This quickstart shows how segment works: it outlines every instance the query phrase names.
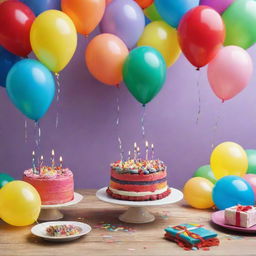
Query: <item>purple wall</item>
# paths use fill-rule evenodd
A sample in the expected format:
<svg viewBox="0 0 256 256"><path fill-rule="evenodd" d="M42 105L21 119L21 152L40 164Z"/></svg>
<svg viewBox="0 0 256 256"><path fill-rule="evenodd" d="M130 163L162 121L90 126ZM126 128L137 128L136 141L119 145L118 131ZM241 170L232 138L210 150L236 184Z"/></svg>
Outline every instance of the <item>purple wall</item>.
<svg viewBox="0 0 256 256"><path fill-rule="evenodd" d="M196 120L198 108L198 91L197 86L198 72L181 56L177 63L169 69L166 83L160 94L146 107L145 127L148 140L154 143L156 156L165 161L169 170L169 183L175 187L181 187L199 166L208 163L211 150L211 145L214 141L214 134L216 134L215 143L231 140L241 144L245 148L256 148L255 132L256 128L256 91L255 86L256 80L255 75L248 88L234 99L222 104L213 94L208 84L205 69L200 70L201 112L198 125L196 125ZM76 188L99 188L108 184L109 178L109 163L119 158L116 123L116 99L118 94L120 98L120 135L126 152L131 149L136 140L143 149L141 127L140 122L142 111L140 104L136 102L123 85L120 90L97 82L87 71L84 61L84 51L87 39L80 37L77 51L70 64L60 75L62 91L60 101L60 121L59 128L55 129L56 107L56 101L41 122L42 135L40 147L44 157L49 159L51 148L55 149L56 155L61 154L64 159L64 165L69 167L75 174ZM28 119L28 140L25 144L24 116L15 109L8 99L5 90L1 89L0 100L1 104L0 117L0 154L1 172L6 172L20 179L24 170L31 167L31 153L34 147L33 122ZM221 112L221 117L218 127L214 133L215 122ZM249 51L256 63L255 47Z"/></svg>

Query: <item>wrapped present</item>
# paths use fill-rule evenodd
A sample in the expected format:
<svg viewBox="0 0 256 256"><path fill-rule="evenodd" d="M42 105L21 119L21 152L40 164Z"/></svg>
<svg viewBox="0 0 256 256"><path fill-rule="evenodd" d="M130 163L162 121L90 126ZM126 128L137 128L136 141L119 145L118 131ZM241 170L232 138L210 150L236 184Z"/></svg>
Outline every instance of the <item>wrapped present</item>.
<svg viewBox="0 0 256 256"><path fill-rule="evenodd" d="M225 209L225 224L230 225L247 228L252 226L256 225L256 208L253 206L246 206L238 205L236 206L235 206Z"/></svg>
<svg viewBox="0 0 256 256"><path fill-rule="evenodd" d="M203 228L203 226L198 224L179 224L181 225L166 228L165 231L166 231L165 238L172 241L176 242L179 246L187 250L195 248L199 249L200 248L206 248L219 245L219 240L217 237L217 233L214 232L210 230Z"/></svg>

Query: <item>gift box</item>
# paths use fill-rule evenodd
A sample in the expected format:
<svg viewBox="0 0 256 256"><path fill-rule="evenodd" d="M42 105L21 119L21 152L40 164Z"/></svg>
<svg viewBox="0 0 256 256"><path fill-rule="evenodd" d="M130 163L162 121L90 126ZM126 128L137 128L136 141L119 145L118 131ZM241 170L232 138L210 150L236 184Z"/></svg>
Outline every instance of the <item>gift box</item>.
<svg viewBox="0 0 256 256"><path fill-rule="evenodd" d="M246 206L238 205L236 206L235 206L225 209L225 224L230 225L247 228L252 226L256 225L256 208L253 206Z"/></svg>
<svg viewBox="0 0 256 256"><path fill-rule="evenodd" d="M201 225L197 224L182 224L173 227L169 227L164 230L166 231L165 238L167 239L176 242L179 246L184 248L185 249L208 247L219 245L219 241L217 237L217 233L214 232L205 228Z"/></svg>

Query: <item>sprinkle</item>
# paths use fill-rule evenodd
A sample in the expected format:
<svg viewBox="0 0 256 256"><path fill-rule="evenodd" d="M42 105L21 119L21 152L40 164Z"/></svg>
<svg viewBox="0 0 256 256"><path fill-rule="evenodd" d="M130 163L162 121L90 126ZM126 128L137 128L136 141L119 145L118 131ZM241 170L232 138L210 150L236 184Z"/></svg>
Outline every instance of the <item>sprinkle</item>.
<svg viewBox="0 0 256 256"><path fill-rule="evenodd" d="M127 232L131 233L136 231L135 229L128 227L120 225L114 225L106 223L102 223L104 224L99 224L94 226L94 228L103 229L113 232L121 231L123 232Z"/></svg>

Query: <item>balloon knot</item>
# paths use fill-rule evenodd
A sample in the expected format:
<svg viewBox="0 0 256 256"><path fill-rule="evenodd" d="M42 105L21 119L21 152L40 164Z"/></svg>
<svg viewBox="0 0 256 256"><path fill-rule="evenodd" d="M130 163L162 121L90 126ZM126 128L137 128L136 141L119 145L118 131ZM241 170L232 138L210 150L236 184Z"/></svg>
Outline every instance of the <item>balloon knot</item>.
<svg viewBox="0 0 256 256"><path fill-rule="evenodd" d="M120 88L120 84L116 84L116 88Z"/></svg>
<svg viewBox="0 0 256 256"><path fill-rule="evenodd" d="M143 104L142 107L146 107L146 104Z"/></svg>
<svg viewBox="0 0 256 256"><path fill-rule="evenodd" d="M198 71L200 71L200 68L198 67L195 69Z"/></svg>

